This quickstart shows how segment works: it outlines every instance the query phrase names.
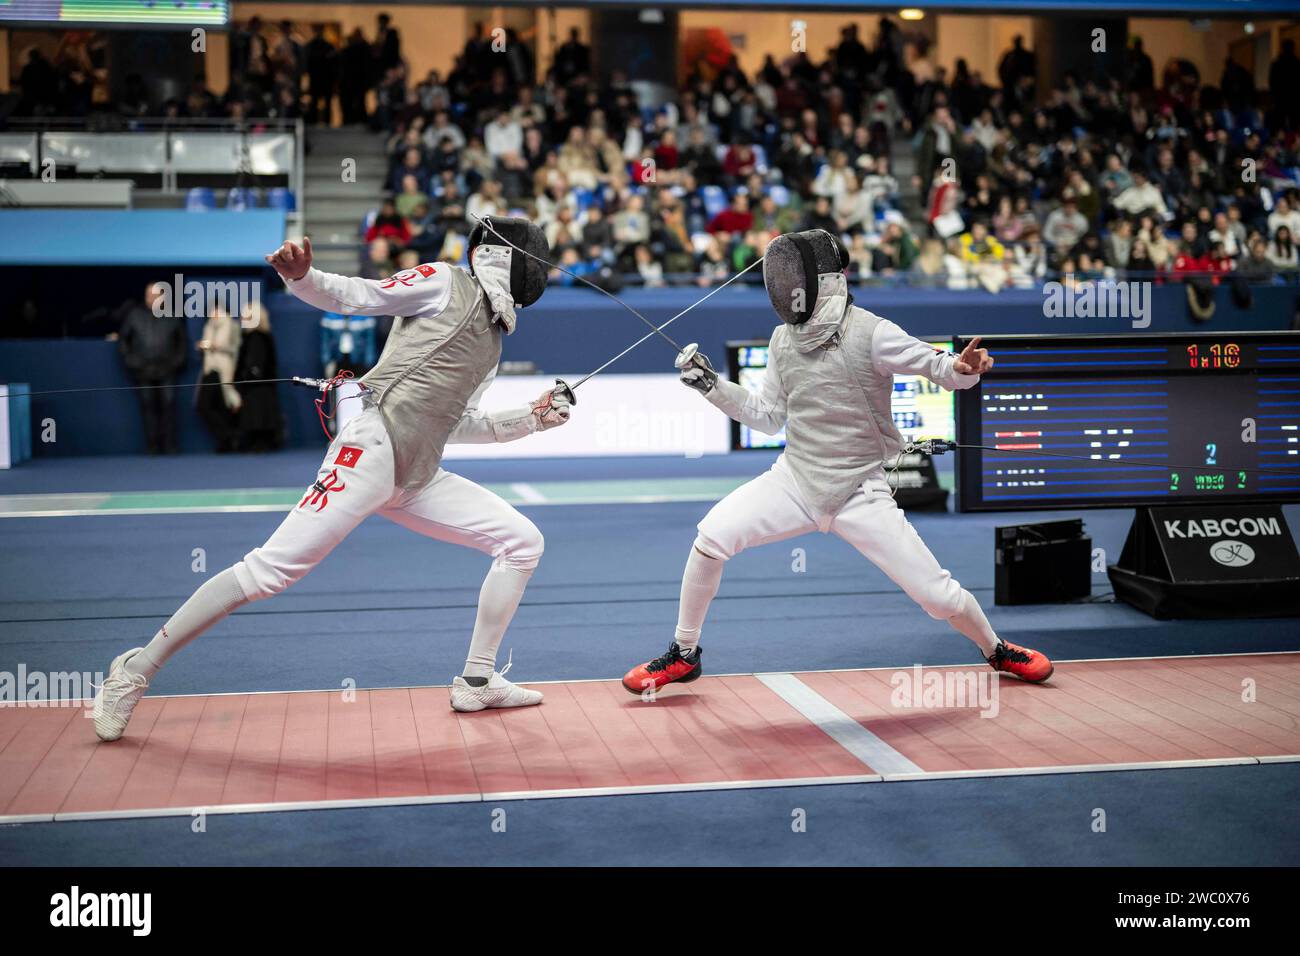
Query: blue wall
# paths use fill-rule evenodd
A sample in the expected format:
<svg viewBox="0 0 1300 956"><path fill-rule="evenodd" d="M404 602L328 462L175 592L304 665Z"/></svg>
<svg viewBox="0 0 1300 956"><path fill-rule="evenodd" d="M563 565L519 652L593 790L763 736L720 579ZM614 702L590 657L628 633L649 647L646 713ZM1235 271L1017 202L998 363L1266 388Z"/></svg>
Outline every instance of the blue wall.
<svg viewBox="0 0 1300 956"><path fill-rule="evenodd" d="M7 265L102 266L167 264L168 270L186 266L215 265L226 267L265 266L264 256L278 248L283 241L285 214L282 210L262 209L231 211L188 212L181 210L8 210L0 210L0 263Z"/></svg>
<svg viewBox="0 0 1300 956"><path fill-rule="evenodd" d="M532 361L540 372L578 377L606 361L648 331L637 319L608 299L590 290L551 289L539 303L521 313L517 331L505 340L504 360ZM894 321L919 337L971 334L1114 332L1130 331L1129 323L1098 319L1045 319L1039 291L1015 291L994 295L982 291L857 290L857 303ZM58 424L58 442L43 445L34 429L36 456L141 453L144 442L135 396L129 391L31 398L35 422L51 416ZM0 340L0 380L30 383L34 390L130 384L120 365L115 343L96 340ZM666 332L680 343L696 342L720 366L726 340L768 337L775 321L762 288L725 289L672 325ZM1249 311L1235 308L1226 289L1219 290L1217 312L1209 324L1194 323L1188 316L1182 287L1156 287L1150 332L1217 330L1276 330L1290 327L1299 290L1295 286L1255 288L1255 304ZM282 376L320 374L317 323L319 313L281 292L267 296ZM324 440L308 390L280 385L291 445L319 445ZM698 299L704 289L629 290L623 298L658 324ZM673 355L667 344L649 340L610 369L619 372L671 372ZM209 440L193 409L193 389L177 394L182 451L210 450ZM196 352L181 381L197 382L199 364ZM197 341L202 323L189 320L190 341Z"/></svg>

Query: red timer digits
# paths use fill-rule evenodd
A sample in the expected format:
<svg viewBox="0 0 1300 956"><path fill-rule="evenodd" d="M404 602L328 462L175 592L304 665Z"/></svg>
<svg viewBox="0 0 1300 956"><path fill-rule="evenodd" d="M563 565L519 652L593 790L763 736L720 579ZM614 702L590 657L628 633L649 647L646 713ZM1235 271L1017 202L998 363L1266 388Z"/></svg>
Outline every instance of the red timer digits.
<svg viewBox="0 0 1300 956"><path fill-rule="evenodd" d="M1235 343L1214 343L1207 347L1202 355L1201 345L1193 344L1187 347L1190 369L1233 369L1239 367L1241 362L1241 353L1240 346Z"/></svg>

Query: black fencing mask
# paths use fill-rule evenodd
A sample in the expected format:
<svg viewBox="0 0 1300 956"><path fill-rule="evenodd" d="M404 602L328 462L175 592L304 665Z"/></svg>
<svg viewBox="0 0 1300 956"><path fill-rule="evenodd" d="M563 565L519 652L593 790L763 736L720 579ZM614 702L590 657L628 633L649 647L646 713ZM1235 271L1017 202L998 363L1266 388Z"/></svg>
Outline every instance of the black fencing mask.
<svg viewBox="0 0 1300 956"><path fill-rule="evenodd" d="M545 290L548 270L541 260L549 258L549 246L542 228L523 218L485 217L470 230L468 256L471 274L475 274L474 253L478 246L500 246L510 249L509 274L509 288L514 304L525 308L537 301Z"/></svg>
<svg viewBox="0 0 1300 956"><path fill-rule="evenodd" d="M817 307L819 295L819 275L841 273L849 264L848 252L838 239L825 230L814 229L807 231L783 234L770 242L765 253L763 267L764 282L774 309L783 321L791 325L801 325L812 316Z"/></svg>

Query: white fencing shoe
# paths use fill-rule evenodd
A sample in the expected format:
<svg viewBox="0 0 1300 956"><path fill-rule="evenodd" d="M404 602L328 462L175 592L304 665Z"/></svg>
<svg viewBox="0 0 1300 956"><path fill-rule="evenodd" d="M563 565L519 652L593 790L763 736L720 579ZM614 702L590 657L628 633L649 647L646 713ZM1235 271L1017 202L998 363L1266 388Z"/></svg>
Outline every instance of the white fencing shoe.
<svg viewBox="0 0 1300 956"><path fill-rule="evenodd" d="M112 661L109 674L98 688L94 699L92 715L97 736L104 741L117 740L123 735L135 707L148 687L147 679L126 672L124 665L127 660L144 648L135 648L120 655Z"/></svg>
<svg viewBox="0 0 1300 956"><path fill-rule="evenodd" d="M479 687L472 686L461 676L454 678L451 687L451 707L458 712L474 712L489 708L508 708L537 705L543 701L542 692L525 688L506 680L503 674L510 669L511 662L500 672L493 671L486 685Z"/></svg>

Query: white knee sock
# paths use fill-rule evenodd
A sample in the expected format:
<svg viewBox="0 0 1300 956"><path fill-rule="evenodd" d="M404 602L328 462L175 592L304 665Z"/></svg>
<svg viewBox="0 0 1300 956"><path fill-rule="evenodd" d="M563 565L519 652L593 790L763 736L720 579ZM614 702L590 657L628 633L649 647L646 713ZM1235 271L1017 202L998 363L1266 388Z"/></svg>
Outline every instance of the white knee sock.
<svg viewBox="0 0 1300 956"><path fill-rule="evenodd" d="M496 561L489 571L481 587L476 620L468 655L462 676L489 678L495 668L497 653L505 632L516 611L533 570L516 568Z"/></svg>
<svg viewBox="0 0 1300 956"><path fill-rule="evenodd" d="M718 590L725 562L720 559L709 557L693 546L683 576L679 606L679 617L674 640L683 651L690 651L697 647L700 639L702 624L712 601Z"/></svg>
<svg viewBox="0 0 1300 956"><path fill-rule="evenodd" d="M968 591L962 590L963 602L961 611L948 619L948 623L956 630L971 640L979 646L985 658L989 657L1000 642L977 601Z"/></svg>
<svg viewBox="0 0 1300 956"><path fill-rule="evenodd" d="M232 569L226 569L208 580L173 614L144 649L127 660L123 665L129 673L150 680L172 655L212 626L248 601Z"/></svg>

